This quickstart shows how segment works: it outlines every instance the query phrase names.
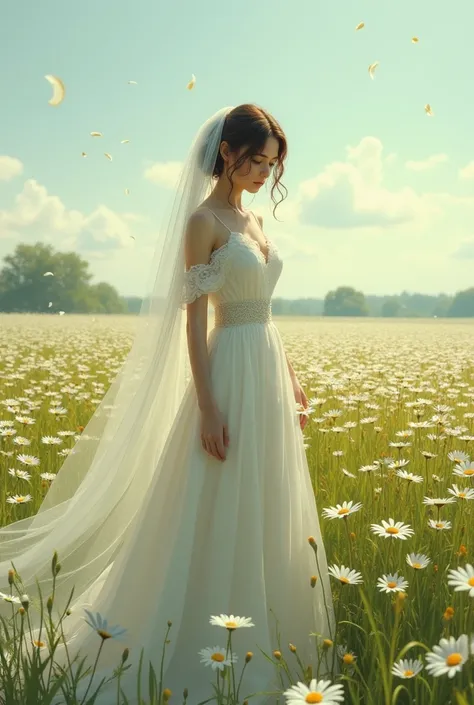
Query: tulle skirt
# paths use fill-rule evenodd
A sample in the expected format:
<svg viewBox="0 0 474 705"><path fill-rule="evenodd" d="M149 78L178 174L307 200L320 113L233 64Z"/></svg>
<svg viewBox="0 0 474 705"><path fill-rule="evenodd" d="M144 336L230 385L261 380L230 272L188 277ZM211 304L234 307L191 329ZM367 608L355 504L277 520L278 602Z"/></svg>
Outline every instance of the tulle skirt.
<svg viewBox="0 0 474 705"><path fill-rule="evenodd" d="M113 564L87 594L82 595L69 618L76 634L70 645L70 653L80 652L91 663L102 640L85 622L77 629L81 607L100 612L112 624L128 629L124 636L104 643L94 684L118 665L123 649L129 646L132 666L122 679L122 687L132 705L136 705L136 681L139 652L144 647L143 698L147 697L149 660L159 677L163 641L171 621L163 668L163 686L173 692L171 703L182 703L183 688L189 691L188 704L194 705L213 696L211 681L215 682L216 670L202 664L199 651L207 647L227 647L227 629L209 624L211 615L225 614L250 618L254 626L236 629L232 635L232 652L239 656L235 668L239 677L247 651L254 653L241 683L241 698L256 691L275 691L281 688L274 664L264 658L280 646L284 657L297 667L295 656L288 651L288 643L294 644L302 660L317 672L317 644L322 641L309 633L333 636L334 618L324 548L287 361L278 328L271 322L214 328L208 338L212 385L217 404L228 426L230 440L224 463L206 454L200 439L200 413L192 379L187 389L150 486L148 496ZM97 699L97 705L111 705L116 702L116 682ZM313 535L318 547L318 565L307 540ZM278 702L275 697L252 698L250 703ZM312 575L319 576L315 588L310 585Z"/></svg>

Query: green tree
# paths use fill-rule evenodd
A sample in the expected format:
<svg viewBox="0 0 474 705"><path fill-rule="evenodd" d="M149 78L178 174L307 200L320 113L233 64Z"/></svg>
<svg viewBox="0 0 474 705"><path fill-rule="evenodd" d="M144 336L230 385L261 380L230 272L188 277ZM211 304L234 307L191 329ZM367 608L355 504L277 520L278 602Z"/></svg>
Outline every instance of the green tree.
<svg viewBox="0 0 474 705"><path fill-rule="evenodd" d="M7 312L47 312L56 313L59 309L69 313L78 312L116 312L118 296L114 289L107 284L90 285L91 275L88 262L75 253L54 252L53 246L37 243L33 245L19 244L13 254L4 257L4 265L0 273L0 310ZM115 292L116 300L111 294L111 289ZM44 276L48 272L52 272L52 276ZM108 311L108 305L114 310Z"/></svg>
<svg viewBox="0 0 474 705"><path fill-rule="evenodd" d="M470 288L456 293L456 294L447 313L447 317L474 317L474 287Z"/></svg>
<svg viewBox="0 0 474 705"><path fill-rule="evenodd" d="M323 315L328 316L368 316L368 308L366 303L364 294L351 287L340 287L333 291L329 291L325 298L324 303Z"/></svg>
<svg viewBox="0 0 474 705"><path fill-rule="evenodd" d="M402 306L398 298L396 297L390 297L383 302L381 309L381 317L395 317L399 316Z"/></svg>

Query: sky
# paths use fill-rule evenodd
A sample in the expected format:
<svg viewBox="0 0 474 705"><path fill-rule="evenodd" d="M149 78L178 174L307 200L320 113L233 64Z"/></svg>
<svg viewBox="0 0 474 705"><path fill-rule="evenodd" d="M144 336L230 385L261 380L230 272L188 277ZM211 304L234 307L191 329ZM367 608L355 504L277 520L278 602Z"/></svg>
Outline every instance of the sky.
<svg viewBox="0 0 474 705"><path fill-rule="evenodd" d="M179 168L201 123L221 107L250 102L267 109L278 121L287 135L289 152L282 181L289 195L272 216L271 182L256 195L244 192L242 205L263 216L265 234L278 248L285 265L273 295L287 298L320 297L339 286L353 286L366 294L393 295L402 291L451 294L474 285L474 95L472 87L474 5L468 0L458 0L454 13L443 3L376 0L295 0L283 3L266 0L219 1L85 0L78 2L47 0L37 3L22 1L4 5L0 30L0 95L0 261L21 243L49 242L56 250L75 251L89 262L94 282L108 281L123 295L143 295L163 210L169 204ZM66 97L57 108L48 104L53 91L45 75L56 75L65 83ZM379 61L372 80L367 66ZM193 73L197 79L193 90L186 89ZM91 130L104 133L102 138L90 137Z"/></svg>

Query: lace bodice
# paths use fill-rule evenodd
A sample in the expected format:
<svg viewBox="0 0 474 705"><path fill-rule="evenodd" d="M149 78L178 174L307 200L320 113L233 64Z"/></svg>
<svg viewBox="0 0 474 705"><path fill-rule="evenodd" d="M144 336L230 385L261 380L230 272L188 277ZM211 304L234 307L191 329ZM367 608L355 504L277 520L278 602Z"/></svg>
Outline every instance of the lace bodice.
<svg viewBox="0 0 474 705"><path fill-rule="evenodd" d="M227 242L212 253L209 263L193 265L185 274L182 302L183 307L203 294L207 294L211 303L214 307L227 302L264 299L271 299L272 294L281 273L283 264L276 246L267 239L268 253L267 261L257 242L247 235L236 232L230 232Z"/></svg>

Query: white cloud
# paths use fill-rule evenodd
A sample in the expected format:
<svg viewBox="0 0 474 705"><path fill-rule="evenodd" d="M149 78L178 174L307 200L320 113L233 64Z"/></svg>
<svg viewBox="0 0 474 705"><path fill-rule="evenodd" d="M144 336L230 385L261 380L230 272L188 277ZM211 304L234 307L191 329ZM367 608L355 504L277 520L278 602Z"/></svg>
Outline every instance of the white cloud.
<svg viewBox="0 0 474 705"><path fill-rule="evenodd" d="M426 159L419 161L415 161L411 160L407 161L405 165L407 169L414 171L423 171L427 170L432 169L437 165L444 162L448 161L448 155L443 153L442 153L432 155Z"/></svg>
<svg viewBox="0 0 474 705"><path fill-rule="evenodd" d="M474 161L469 162L464 168L460 169L459 176L462 178L469 179L473 179L474 177Z"/></svg>
<svg viewBox="0 0 474 705"><path fill-rule="evenodd" d="M145 178L159 185L162 185L169 188L175 187L183 165L183 163L179 161L170 161L166 162L158 162L146 169L144 174Z"/></svg>
<svg viewBox="0 0 474 705"><path fill-rule="evenodd" d="M23 166L22 162L18 159L13 157L5 156L0 156L0 181L9 181L23 172Z"/></svg>
<svg viewBox="0 0 474 705"><path fill-rule="evenodd" d="M88 216L77 210L67 208L58 196L49 195L46 188L33 179L29 179L24 183L23 190L15 198L13 207L8 210L0 210L0 238L29 237L56 244L62 248L78 248L85 251L129 247L132 242L128 222L133 221L132 214L128 213L125 218L102 205L98 207Z"/></svg>
<svg viewBox="0 0 474 705"><path fill-rule="evenodd" d="M391 191L383 186L383 146L380 140L374 137L364 137L356 147L347 147L347 162L331 162L319 175L302 183L299 190L300 210L300 219L303 224L327 228L354 228L386 226L412 222L426 214L423 202L413 189L406 187L398 191Z"/></svg>
<svg viewBox="0 0 474 705"><path fill-rule="evenodd" d="M452 256L457 259L461 259L463 260L470 259L474 259L474 238L470 238L472 239L462 242L456 251L452 253Z"/></svg>

